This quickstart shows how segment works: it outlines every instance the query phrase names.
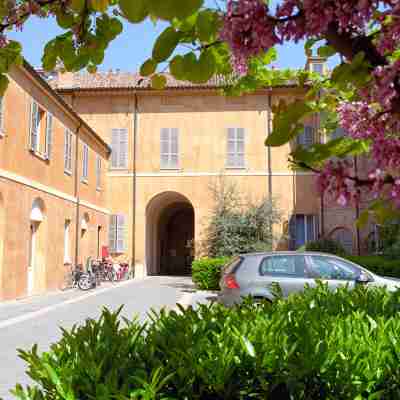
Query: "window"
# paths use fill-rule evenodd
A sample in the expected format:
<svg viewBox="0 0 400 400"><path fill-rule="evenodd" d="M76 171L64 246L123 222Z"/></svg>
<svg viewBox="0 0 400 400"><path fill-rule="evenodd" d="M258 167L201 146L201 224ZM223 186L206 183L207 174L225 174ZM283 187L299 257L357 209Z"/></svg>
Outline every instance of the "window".
<svg viewBox="0 0 400 400"><path fill-rule="evenodd" d="M96 188L99 189L101 188L101 158L98 154L96 160Z"/></svg>
<svg viewBox="0 0 400 400"><path fill-rule="evenodd" d="M323 75L324 71L324 64L322 63L313 63L312 66L312 71L321 75Z"/></svg>
<svg viewBox="0 0 400 400"><path fill-rule="evenodd" d="M245 130L242 128L228 128L227 145L227 159L226 166L229 168L245 168Z"/></svg>
<svg viewBox="0 0 400 400"><path fill-rule="evenodd" d="M179 164L179 130L176 128L162 128L160 136L160 169L177 169Z"/></svg>
<svg viewBox="0 0 400 400"><path fill-rule="evenodd" d="M331 134L331 138L332 140L340 138L344 136L345 136L345 132L343 128L339 127L337 127Z"/></svg>
<svg viewBox="0 0 400 400"><path fill-rule="evenodd" d="M324 279L339 280L356 280L359 276L362 271L351 264L346 262L339 259L323 256L311 256L311 260L312 262L310 267L313 277L318 278Z"/></svg>
<svg viewBox="0 0 400 400"><path fill-rule="evenodd" d="M4 133L4 100L3 96L0 96L0 135L1 137Z"/></svg>
<svg viewBox="0 0 400 400"><path fill-rule="evenodd" d="M46 122L46 132L45 151L45 158L49 160L50 160L52 151L52 144L53 124L53 118L52 114L48 113L47 115Z"/></svg>
<svg viewBox="0 0 400 400"><path fill-rule="evenodd" d="M69 237L70 233L70 220L66 220L65 222L64 229L64 264L68 264L71 262L70 259L70 241Z"/></svg>
<svg viewBox="0 0 400 400"><path fill-rule="evenodd" d="M300 145L306 148L308 148L314 144L315 138L315 129L313 126L309 125L304 125L304 130L301 134L297 136L297 145Z"/></svg>
<svg viewBox="0 0 400 400"><path fill-rule="evenodd" d="M43 112L34 100L31 105L30 126L30 149L35 152L39 152L40 148L40 132L41 120L43 116Z"/></svg>
<svg viewBox="0 0 400 400"><path fill-rule="evenodd" d="M89 151L88 145L84 143L83 145L83 149L82 168L82 180L86 183L88 179L88 175Z"/></svg>
<svg viewBox="0 0 400 400"><path fill-rule="evenodd" d="M64 147L64 171L70 174L72 173L72 132L68 129L65 130Z"/></svg>
<svg viewBox="0 0 400 400"><path fill-rule="evenodd" d="M292 251L304 245L308 242L313 241L317 239L319 230L318 217L315 215L308 215L299 214L291 216L289 223L289 247Z"/></svg>
<svg viewBox="0 0 400 400"><path fill-rule="evenodd" d="M125 215L121 214L116 215L111 215L110 219L109 240L110 253L124 253L126 249L125 246Z"/></svg>
<svg viewBox="0 0 400 400"><path fill-rule="evenodd" d="M260 268L260 274L263 276L279 276L302 277L302 278L306 277L307 271L305 260L304 256L297 256L285 255L283 256L274 256L265 258L262 262Z"/></svg>
<svg viewBox="0 0 400 400"><path fill-rule="evenodd" d="M111 140L112 155L111 156L111 168L123 169L128 167L128 133L127 129L112 129Z"/></svg>

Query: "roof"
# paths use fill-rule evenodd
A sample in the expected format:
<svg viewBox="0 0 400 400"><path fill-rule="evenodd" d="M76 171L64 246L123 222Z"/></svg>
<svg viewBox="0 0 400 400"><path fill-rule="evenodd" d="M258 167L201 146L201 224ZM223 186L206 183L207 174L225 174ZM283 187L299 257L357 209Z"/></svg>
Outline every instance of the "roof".
<svg viewBox="0 0 400 400"><path fill-rule="evenodd" d="M108 72L100 72L92 74L88 73L69 73L68 79L63 79L62 74L55 74L49 79L49 83L56 91L83 90L116 90L120 89L131 90L151 90L151 78L144 77L137 73L113 71ZM215 75L208 82L197 84L187 81L178 80L168 73L163 74L167 79L167 83L164 89L216 89L225 87L230 84L228 77L221 75ZM293 83L289 83L284 87L292 87L297 86Z"/></svg>
<svg viewBox="0 0 400 400"><path fill-rule="evenodd" d="M49 84L26 60L24 60L23 67L36 81L39 85L57 101L67 112L71 116L82 126L88 131L90 135L94 137L96 141L100 142L107 150L108 153L111 154L111 148L91 127L72 109L70 105L63 100L63 99Z"/></svg>

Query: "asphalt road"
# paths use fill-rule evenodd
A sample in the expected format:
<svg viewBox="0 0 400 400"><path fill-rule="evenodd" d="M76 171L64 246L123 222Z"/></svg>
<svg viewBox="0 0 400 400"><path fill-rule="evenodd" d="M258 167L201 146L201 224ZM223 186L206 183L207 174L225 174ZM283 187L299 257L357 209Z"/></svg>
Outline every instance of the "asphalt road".
<svg viewBox="0 0 400 400"><path fill-rule="evenodd" d="M0 303L0 398L7 399L15 398L8 392L17 382L24 384L29 383L29 377L25 375L25 363L17 357L16 348L30 349L37 342L40 351L48 350L50 344L60 339L60 327L69 328L76 324L82 323L87 318L97 318L104 306L115 311L120 305L124 305L122 314L127 317L137 315L143 320L151 308L158 309L165 307L173 310L178 302L184 305L188 305L198 301L204 301L204 295L195 292L190 278L176 277L149 277L142 280L127 281L116 285L110 285L87 292L74 290L12 302Z"/></svg>

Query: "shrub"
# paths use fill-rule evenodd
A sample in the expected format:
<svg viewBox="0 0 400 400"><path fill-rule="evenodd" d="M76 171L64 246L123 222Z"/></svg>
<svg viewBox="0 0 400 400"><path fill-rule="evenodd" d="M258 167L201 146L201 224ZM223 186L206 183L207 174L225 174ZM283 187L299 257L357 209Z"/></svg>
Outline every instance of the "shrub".
<svg viewBox="0 0 400 400"><path fill-rule="evenodd" d="M229 262L230 258L228 257L222 257L218 258L203 258L193 261L192 266L192 279L198 288L204 290L219 290L219 282L221 275L221 271L224 266Z"/></svg>
<svg viewBox="0 0 400 400"><path fill-rule="evenodd" d="M305 248L306 251L315 251L328 253L338 255L345 255L346 253L345 249L342 247L340 243L334 240L327 238L322 238L315 241L310 242L306 243Z"/></svg>
<svg viewBox="0 0 400 400"><path fill-rule="evenodd" d="M355 263L364 267L374 273L379 275L400 278L400 260L389 260L381 256L346 256L346 258Z"/></svg>
<svg viewBox="0 0 400 400"><path fill-rule="evenodd" d="M279 299L271 305L254 306L251 302L229 310L217 304L174 312L151 313L147 326L135 321L120 322L117 314L105 310L99 321L87 320L84 326L63 332L62 339L51 347L50 351L39 355L36 347L27 352L21 352L21 356L28 364L28 371L38 389L17 387L16 394L19 399L146 399L150 400L173 399L221 400L258 399L359 399L399 399L400 387L400 370L398 366L398 338L400 334L400 291L389 293L381 288L369 289L360 285L350 292L345 286L333 292L321 284L313 289L306 289L304 294L291 295L288 300Z"/></svg>

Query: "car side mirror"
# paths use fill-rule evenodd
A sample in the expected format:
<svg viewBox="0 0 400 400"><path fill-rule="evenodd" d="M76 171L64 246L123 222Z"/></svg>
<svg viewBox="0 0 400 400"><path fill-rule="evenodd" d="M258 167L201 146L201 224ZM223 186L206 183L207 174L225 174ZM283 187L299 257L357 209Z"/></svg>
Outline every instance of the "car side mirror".
<svg viewBox="0 0 400 400"><path fill-rule="evenodd" d="M370 282L371 282L371 277L367 274L363 272L361 272L359 276L356 279L356 283L362 284L366 284Z"/></svg>

